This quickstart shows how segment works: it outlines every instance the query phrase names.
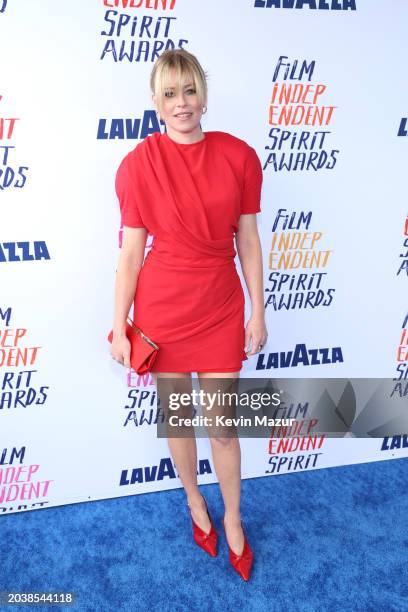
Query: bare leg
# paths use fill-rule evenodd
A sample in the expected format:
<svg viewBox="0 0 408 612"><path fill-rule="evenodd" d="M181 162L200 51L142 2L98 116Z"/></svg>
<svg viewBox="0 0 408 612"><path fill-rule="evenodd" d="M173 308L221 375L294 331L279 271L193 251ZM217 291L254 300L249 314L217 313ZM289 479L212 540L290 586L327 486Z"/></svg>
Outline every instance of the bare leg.
<svg viewBox="0 0 408 612"><path fill-rule="evenodd" d="M186 494L187 498L187 503L190 509L192 517L196 524L207 533L210 533L211 524L208 516L204 499L199 490L197 479L197 448L194 427L189 427L187 433L189 437L167 437L168 445ZM192 388L191 373L159 373L151 372L157 389L157 377L170 378L185 379L185 388L182 390L187 393L191 392Z"/></svg>
<svg viewBox="0 0 408 612"><path fill-rule="evenodd" d="M241 525L240 506L241 471L241 456L239 440L237 437L222 437L210 436L214 466L220 486L225 508L224 522L225 526L227 541L234 552L238 555L242 553L244 545L244 536ZM239 377L239 372L217 373L198 372L198 376L200 381L200 388L210 393L215 391L216 386L211 384L211 378L225 378L234 379Z"/></svg>

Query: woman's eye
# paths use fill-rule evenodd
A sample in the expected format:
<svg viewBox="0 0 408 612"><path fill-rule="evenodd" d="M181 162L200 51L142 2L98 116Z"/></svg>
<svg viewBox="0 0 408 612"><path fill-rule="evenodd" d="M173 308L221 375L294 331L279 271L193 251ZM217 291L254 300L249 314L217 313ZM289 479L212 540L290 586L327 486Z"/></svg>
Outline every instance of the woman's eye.
<svg viewBox="0 0 408 612"><path fill-rule="evenodd" d="M192 88L188 88L190 89L186 90L186 93L190 94L194 94L196 93L196 89ZM172 97L174 92L170 91L168 91L164 93L165 97Z"/></svg>

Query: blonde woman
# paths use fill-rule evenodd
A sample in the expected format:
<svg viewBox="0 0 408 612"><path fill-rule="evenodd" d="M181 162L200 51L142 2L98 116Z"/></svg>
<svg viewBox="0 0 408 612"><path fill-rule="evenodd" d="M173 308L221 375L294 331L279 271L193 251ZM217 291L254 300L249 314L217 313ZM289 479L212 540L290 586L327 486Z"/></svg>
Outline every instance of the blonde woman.
<svg viewBox="0 0 408 612"><path fill-rule="evenodd" d="M116 187L124 229L115 287L115 309L111 355L126 367L130 367L130 344L125 332L126 319L133 301L135 324L160 347L151 372L157 387L158 379L177 379L186 388L191 389L191 373L196 371L201 388L211 388L211 379L238 379L244 360L260 351L267 341L267 333L264 316L262 255L255 214L260 211L262 168L255 150L243 140L223 131L202 131L200 121L207 108L207 77L196 57L183 49L165 51L155 62L151 75L152 101L166 127L164 134L157 132L147 137L124 157L117 172ZM241 457L238 437L210 437L213 460L225 507L223 523L232 566L244 580L249 580L253 557L240 516ZM169 447L185 490L191 517L195 542L213 557L217 554L217 533L197 483L197 452L194 431L192 427L190 436L168 438ZM245 328L244 317L244 294L234 259L238 254L251 301L251 315ZM147 235L154 237L151 248L144 260Z"/></svg>

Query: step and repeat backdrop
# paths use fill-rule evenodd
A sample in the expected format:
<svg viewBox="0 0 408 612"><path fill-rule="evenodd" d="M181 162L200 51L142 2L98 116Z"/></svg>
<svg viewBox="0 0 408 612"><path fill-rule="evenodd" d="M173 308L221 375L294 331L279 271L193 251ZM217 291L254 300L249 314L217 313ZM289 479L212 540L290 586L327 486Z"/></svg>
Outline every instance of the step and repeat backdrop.
<svg viewBox="0 0 408 612"><path fill-rule="evenodd" d="M209 103L201 128L232 133L255 147L264 171L261 211L257 218L263 251L265 306L269 338L262 352L245 361L241 376L266 378L394 378L393 394L408 395L408 206L406 196L408 88L405 57L408 4L403 0L160 0L0 0L0 290L0 511L4 514L78 502L150 492L182 486L165 440L157 437L156 424L162 416L152 378L129 372L110 357L107 335L112 327L115 273L121 246L120 214L114 184L117 167L126 153L154 131L164 131L151 102L149 78L154 60L167 48L183 47L197 56L208 75ZM408 456L408 435L327 438L306 427L307 439L301 434L286 441L276 438L241 439L243 479ZM208 439L198 439L198 470L200 484L217 482ZM282 406L280 416L299 415L308 423L308 406ZM342 395L342 384L327 396L335 404ZM250 307L238 257L235 261L246 292L246 321ZM356 417L365 409L362 401L349 408Z"/></svg>

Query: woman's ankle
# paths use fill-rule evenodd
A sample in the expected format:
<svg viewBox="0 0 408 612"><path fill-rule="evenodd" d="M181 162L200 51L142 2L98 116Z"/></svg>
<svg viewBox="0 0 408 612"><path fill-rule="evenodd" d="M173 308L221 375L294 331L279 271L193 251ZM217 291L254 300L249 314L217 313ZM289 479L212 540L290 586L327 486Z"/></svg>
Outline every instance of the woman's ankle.
<svg viewBox="0 0 408 612"><path fill-rule="evenodd" d="M187 503L189 507L199 507L203 505L204 503L204 499L202 495L198 490L197 492L193 493L188 496L187 497Z"/></svg>
<svg viewBox="0 0 408 612"><path fill-rule="evenodd" d="M224 521L227 526L232 527L240 527L241 525L241 516L239 510L238 511L230 512L225 512L224 517Z"/></svg>

